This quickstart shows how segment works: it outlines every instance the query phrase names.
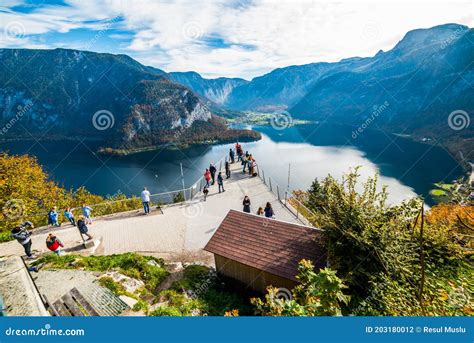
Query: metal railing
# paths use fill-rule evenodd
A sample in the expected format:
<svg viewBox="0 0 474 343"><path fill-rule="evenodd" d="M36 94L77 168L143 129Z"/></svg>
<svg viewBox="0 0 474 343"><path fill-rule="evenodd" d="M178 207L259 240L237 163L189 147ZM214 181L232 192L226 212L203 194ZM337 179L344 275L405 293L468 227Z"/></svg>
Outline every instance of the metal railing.
<svg viewBox="0 0 474 343"><path fill-rule="evenodd" d="M187 188L153 194L150 195L150 207L182 203L186 201L193 200L195 196L201 192L205 184L203 175L200 178ZM142 202L140 197L136 196L133 196L122 199L114 200L106 200L102 202L94 204L88 204L86 205L92 208L94 216L101 216L135 210L142 208ZM46 210L34 213L28 215L28 220L35 221L42 218L46 218L50 210L51 209L46 209ZM227 158L226 154L216 162L214 164L218 172L221 171ZM0 223L12 220L8 218L0 220ZM72 209L78 214L77 211L81 209L76 207ZM61 215L63 209L58 209L59 214Z"/></svg>
<svg viewBox="0 0 474 343"><path fill-rule="evenodd" d="M266 175L264 170L257 164L257 172L258 176L262 179L263 183L268 187L270 191L276 195L279 202L287 208L295 217L297 219L306 224L313 226L313 221L316 217L316 214L295 197L293 195L287 188L282 188L270 175Z"/></svg>

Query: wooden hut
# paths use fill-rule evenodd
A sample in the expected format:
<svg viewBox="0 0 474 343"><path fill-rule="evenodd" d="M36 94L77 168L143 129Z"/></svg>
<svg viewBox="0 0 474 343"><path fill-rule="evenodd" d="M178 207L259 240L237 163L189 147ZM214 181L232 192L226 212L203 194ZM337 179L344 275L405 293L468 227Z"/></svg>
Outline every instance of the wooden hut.
<svg viewBox="0 0 474 343"><path fill-rule="evenodd" d="M263 293L268 286L281 287L291 289L299 283L296 278L298 262L303 259L312 260L316 271L326 266L326 255L320 243L321 239L321 231L307 226L263 217L234 210L230 210L204 249L214 254L217 273L222 277L234 280L240 283L244 286Z"/></svg>

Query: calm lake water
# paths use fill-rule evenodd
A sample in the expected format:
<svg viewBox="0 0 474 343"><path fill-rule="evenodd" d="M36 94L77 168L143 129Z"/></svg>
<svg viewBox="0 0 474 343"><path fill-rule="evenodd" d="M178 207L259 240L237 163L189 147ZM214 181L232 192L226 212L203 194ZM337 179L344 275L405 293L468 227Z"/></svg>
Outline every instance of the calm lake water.
<svg viewBox="0 0 474 343"><path fill-rule="evenodd" d="M351 137L353 128L345 126L323 125L310 124L291 127L283 130L277 130L271 127L253 127L262 133L263 139L257 142L243 144L244 149L253 153L260 167L264 169L267 176L271 175L282 187L286 187L288 178L288 167L291 163L290 189L307 189L316 176L319 180L330 174L338 179L353 166L362 166L361 172L363 180L378 171L380 175L380 183L388 186L390 202L396 202L420 194L425 196L430 204L429 192L433 183L442 180L450 181L463 173L462 168L444 149L414 142L410 140L381 132L366 130L355 139ZM211 161L216 161L229 151L230 144L217 145L208 147L197 147L185 150L165 150L142 153L124 157L113 157L94 154L97 148L96 143L75 141L43 142L37 143L33 141L5 143L0 145L1 150L17 154L27 153L36 156L51 177L67 188L77 188L83 185L91 192L104 195L120 192L130 195L139 194L143 186L147 186L153 194L182 188L180 166L182 162L186 187L198 179Z"/></svg>

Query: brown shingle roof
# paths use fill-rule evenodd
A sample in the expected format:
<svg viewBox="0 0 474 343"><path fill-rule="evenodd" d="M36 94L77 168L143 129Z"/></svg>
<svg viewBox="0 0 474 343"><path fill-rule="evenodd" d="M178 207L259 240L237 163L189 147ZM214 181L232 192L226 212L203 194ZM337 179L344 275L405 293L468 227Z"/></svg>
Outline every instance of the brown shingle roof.
<svg viewBox="0 0 474 343"><path fill-rule="evenodd" d="M321 231L306 226L275 220L234 210L230 210L204 249L210 252L258 269L292 280L296 280L298 262L302 259L312 260L316 270L325 266L326 260L325 252L320 243Z"/></svg>

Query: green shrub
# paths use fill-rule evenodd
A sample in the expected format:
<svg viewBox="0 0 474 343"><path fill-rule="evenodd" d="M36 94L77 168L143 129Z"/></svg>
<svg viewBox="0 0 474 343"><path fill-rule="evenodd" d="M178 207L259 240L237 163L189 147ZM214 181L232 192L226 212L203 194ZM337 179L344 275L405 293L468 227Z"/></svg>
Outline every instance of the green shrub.
<svg viewBox="0 0 474 343"><path fill-rule="evenodd" d="M162 306L161 306L149 314L152 316L183 316L183 315L180 310L174 307Z"/></svg>
<svg viewBox="0 0 474 343"><path fill-rule="evenodd" d="M114 294L119 295L126 293L125 287L121 284L117 282L114 281L112 277L104 276L99 279L99 284L103 287L107 288L113 292Z"/></svg>

